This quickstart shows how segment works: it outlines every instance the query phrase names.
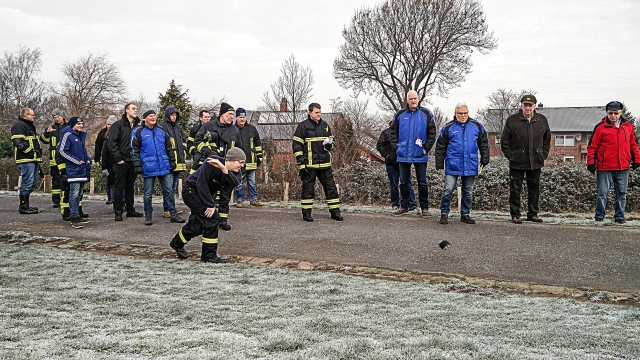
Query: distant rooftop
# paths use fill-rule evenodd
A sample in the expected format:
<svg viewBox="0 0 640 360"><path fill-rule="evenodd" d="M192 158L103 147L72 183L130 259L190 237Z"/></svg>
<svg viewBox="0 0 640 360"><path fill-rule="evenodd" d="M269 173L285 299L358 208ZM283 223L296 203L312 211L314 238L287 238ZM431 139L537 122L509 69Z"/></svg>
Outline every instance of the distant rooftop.
<svg viewBox="0 0 640 360"><path fill-rule="evenodd" d="M304 121L308 115L307 111L299 111L295 113L291 112L265 111L252 111L251 117L249 122L256 127L261 138L269 136L276 140L288 140L292 139L298 123ZM323 113L321 118L331 126L342 115L339 113Z"/></svg>
<svg viewBox="0 0 640 360"><path fill-rule="evenodd" d="M597 123L599 123L605 115L605 106L594 106L592 107L550 107L536 108L536 112L546 116L551 132L591 132ZM501 132L503 129L491 129L487 126L487 131L492 132Z"/></svg>

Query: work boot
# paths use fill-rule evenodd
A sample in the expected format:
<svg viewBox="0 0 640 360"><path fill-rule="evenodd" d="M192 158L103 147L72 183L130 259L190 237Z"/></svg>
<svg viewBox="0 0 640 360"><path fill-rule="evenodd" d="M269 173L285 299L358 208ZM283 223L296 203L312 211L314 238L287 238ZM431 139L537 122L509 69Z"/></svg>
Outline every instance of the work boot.
<svg viewBox="0 0 640 360"><path fill-rule="evenodd" d="M25 199L27 207L31 210L36 212L34 213L44 212L44 208L43 210L40 210L36 207L31 207L30 204L30 193L29 195L25 195Z"/></svg>
<svg viewBox="0 0 640 360"><path fill-rule="evenodd" d="M153 224L152 217L151 215L147 215L149 216L145 216L145 223L144 221L145 226L149 226Z"/></svg>
<svg viewBox="0 0 640 360"><path fill-rule="evenodd" d="M171 216L170 212L169 211L165 211L164 210L163 215L166 218L170 218ZM178 214L182 214L183 212L182 210L178 209L177 212Z"/></svg>
<svg viewBox="0 0 640 360"><path fill-rule="evenodd" d="M401 216L406 214L410 211L406 209L405 209L401 207L399 209L391 213L394 216Z"/></svg>
<svg viewBox="0 0 640 360"><path fill-rule="evenodd" d="M332 213L331 215L331 219L333 219L337 221L342 221L344 220L340 213Z"/></svg>
<svg viewBox="0 0 640 360"><path fill-rule="evenodd" d="M80 216L72 216L70 222L71 220L71 226L75 229L79 229L83 228L83 226L80 222Z"/></svg>
<svg viewBox="0 0 640 360"><path fill-rule="evenodd" d="M115 221L123 221L122 212L115 212Z"/></svg>
<svg viewBox="0 0 640 360"><path fill-rule="evenodd" d="M211 244L203 243L202 246L201 261L205 263L226 263L226 259L221 258L217 256L217 248L218 244Z"/></svg>
<svg viewBox="0 0 640 360"><path fill-rule="evenodd" d="M448 224L448 215L444 214L442 214L439 221L440 224Z"/></svg>
<svg viewBox="0 0 640 360"><path fill-rule="evenodd" d="M303 214L303 220L307 222L313 222L313 219L311 214L310 213L306 214L307 213Z"/></svg>
<svg viewBox="0 0 640 360"><path fill-rule="evenodd" d="M520 216L512 216L512 222L516 224L522 224L522 221Z"/></svg>
<svg viewBox="0 0 640 360"><path fill-rule="evenodd" d="M113 198L112 198L109 190L107 190L107 194L108 198L107 197L106 205L110 205L113 204Z"/></svg>
<svg viewBox="0 0 640 360"><path fill-rule="evenodd" d="M184 248L184 244L181 240L178 233L173 238L170 243L170 247L175 250L177 255L179 259L184 259L188 258L189 254L187 252Z"/></svg>
<svg viewBox="0 0 640 360"><path fill-rule="evenodd" d="M421 214L422 217L425 218L430 218L431 215L430 214L428 210L429 209L422 209Z"/></svg>
<svg viewBox="0 0 640 360"><path fill-rule="evenodd" d="M227 223L229 222L224 221L220 223L219 227L220 229L226 231L230 231L231 229L231 225Z"/></svg>
<svg viewBox="0 0 640 360"><path fill-rule="evenodd" d="M170 219L170 222L175 223L185 223L186 221L186 220L182 218L179 214L174 214L176 215L172 215Z"/></svg>
<svg viewBox="0 0 640 360"><path fill-rule="evenodd" d="M82 218L88 218L90 217L89 214L87 214L83 212L83 208L81 204L79 207L79 216Z"/></svg>
<svg viewBox="0 0 640 360"><path fill-rule="evenodd" d="M624 218L618 218L620 219L615 219L615 223L620 224L625 224L626 220L625 222Z"/></svg>
<svg viewBox="0 0 640 360"><path fill-rule="evenodd" d="M528 216L526 217L526 221L539 222L543 222L543 220L536 215L532 215L534 216Z"/></svg>
<svg viewBox="0 0 640 360"><path fill-rule="evenodd" d="M239 201L237 201L235 206L238 208L242 208L244 206L243 202Z"/></svg>
<svg viewBox="0 0 640 360"><path fill-rule="evenodd" d="M255 200L250 202L250 205L255 207L259 207L263 206L261 202L259 200Z"/></svg>
<svg viewBox="0 0 640 360"><path fill-rule="evenodd" d="M126 213L126 217L142 217L145 215L141 213L134 210L131 211L127 211Z"/></svg>
<svg viewBox="0 0 640 360"><path fill-rule="evenodd" d="M39 210L29 208L25 195L19 195L20 199L19 212L21 214L37 214Z"/></svg>
<svg viewBox="0 0 640 360"><path fill-rule="evenodd" d="M52 200L53 204L52 207L55 208L59 208L60 206L60 194L55 194L53 195L52 196Z"/></svg>
<svg viewBox="0 0 640 360"><path fill-rule="evenodd" d="M465 216L461 216L460 221L469 224L475 224L475 220L469 217L471 216L467 215L463 215Z"/></svg>
<svg viewBox="0 0 640 360"><path fill-rule="evenodd" d="M71 220L70 211L69 207L65 207L62 211L61 213L63 221L69 221Z"/></svg>

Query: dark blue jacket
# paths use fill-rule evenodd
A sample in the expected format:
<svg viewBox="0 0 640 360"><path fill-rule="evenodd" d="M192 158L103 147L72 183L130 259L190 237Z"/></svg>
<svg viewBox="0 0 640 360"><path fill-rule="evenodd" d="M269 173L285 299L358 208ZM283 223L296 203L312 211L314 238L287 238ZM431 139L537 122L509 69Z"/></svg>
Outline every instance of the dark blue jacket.
<svg viewBox="0 0 640 360"><path fill-rule="evenodd" d="M172 165L175 165L174 154L170 139L163 128L155 126L151 129L144 125L133 129L131 137L132 159L135 168L142 168L142 178L167 175L172 170Z"/></svg>
<svg viewBox="0 0 640 360"><path fill-rule="evenodd" d="M489 162L489 155L488 138L485 130L481 123L473 119L469 118L463 125L455 119L447 123L441 130L436 147L436 168L440 169L444 168L446 175L465 176L478 176L479 155L481 165L487 165Z"/></svg>
<svg viewBox="0 0 640 360"><path fill-rule="evenodd" d="M401 110L396 113L394 117L390 139L396 150L397 163L415 163L428 162L428 153L434 145L436 137L436 127L433 114L427 108L419 107L414 111L411 111L407 108ZM422 145L416 144L419 138Z"/></svg>
<svg viewBox="0 0 640 360"><path fill-rule="evenodd" d="M66 126L61 133L61 139L57 148L59 154L65 161L67 181L70 183L79 182L89 182L91 165L91 159L87 153L86 144L86 134L87 133L75 130L69 126ZM85 163L80 164L81 160Z"/></svg>

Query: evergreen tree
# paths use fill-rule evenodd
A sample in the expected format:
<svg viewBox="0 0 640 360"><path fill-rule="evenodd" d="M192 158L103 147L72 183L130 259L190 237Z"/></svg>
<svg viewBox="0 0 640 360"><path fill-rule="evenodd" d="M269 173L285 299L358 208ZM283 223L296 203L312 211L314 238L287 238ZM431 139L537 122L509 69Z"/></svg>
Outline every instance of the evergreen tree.
<svg viewBox="0 0 640 360"><path fill-rule="evenodd" d="M172 106L178 111L180 119L179 120L179 124L185 134L188 134L188 122L193 108L187 95L188 90L182 92L182 85L175 85L175 80L172 79L169 89L167 90L165 94L160 93L158 98L160 107L158 116L159 120L164 118L165 107Z"/></svg>

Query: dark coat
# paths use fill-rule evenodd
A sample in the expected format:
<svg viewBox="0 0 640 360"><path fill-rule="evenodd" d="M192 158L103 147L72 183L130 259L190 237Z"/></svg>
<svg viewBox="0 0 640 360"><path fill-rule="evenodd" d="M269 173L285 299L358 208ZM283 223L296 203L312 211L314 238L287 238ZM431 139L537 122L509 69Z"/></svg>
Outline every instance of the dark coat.
<svg viewBox="0 0 640 360"><path fill-rule="evenodd" d="M116 164L117 162L123 161L131 163L132 161L132 150L130 145L132 129L140 125L140 119L136 117L132 126L131 125L125 112L120 120L117 120L111 127L109 137L107 141L108 147Z"/></svg>
<svg viewBox="0 0 640 360"><path fill-rule="evenodd" d="M508 117L505 123L501 138L501 148L505 157L510 160L510 168L517 170L534 170L542 168L545 160L549 155L551 140L551 132L546 117L534 111L534 114L530 122L524 115L521 109L519 112Z"/></svg>
<svg viewBox="0 0 640 360"><path fill-rule="evenodd" d="M390 127L382 131L376 145L376 148L380 154L385 160L385 164L390 165L397 165L395 148L391 140L391 132L394 130Z"/></svg>
<svg viewBox="0 0 640 360"><path fill-rule="evenodd" d="M14 146L14 156L16 164L32 162L38 163L42 162L42 152L35 126L32 121L20 118L11 128L11 139Z"/></svg>
<svg viewBox="0 0 640 360"><path fill-rule="evenodd" d="M94 162L99 163L101 162L103 146L106 140L105 135L107 131L107 130L106 126L105 128L101 129L98 134L94 145Z"/></svg>
<svg viewBox="0 0 640 360"><path fill-rule="evenodd" d="M187 146L183 131L179 124L180 116L176 109L169 105L165 110L165 114L164 121L158 123L158 126L164 129L169 136L174 153L173 155L174 163L172 164L173 172L177 172L186 171L186 150ZM175 122L170 121L170 115L175 112L177 116Z"/></svg>
<svg viewBox="0 0 640 360"><path fill-rule="evenodd" d="M40 137L40 141L43 143L49 144L50 166L57 166L56 157L57 146L61 138L61 133L64 128L69 124L65 121L61 124L53 123L53 129L49 132L44 132Z"/></svg>
<svg viewBox="0 0 640 360"><path fill-rule="evenodd" d="M240 126L236 123L235 125L238 129L241 140L241 148L245 153L246 157L245 170L256 170L262 161L262 149L260 136L256 127L247 123L243 126Z"/></svg>
<svg viewBox="0 0 640 360"><path fill-rule="evenodd" d="M300 170L306 167L320 169L330 168L332 159L329 150L325 149L323 144L324 140L332 136L331 129L326 121L320 119L317 123L309 117L298 124L293 137L292 149ZM335 149L335 143L332 144L331 150Z"/></svg>
<svg viewBox="0 0 640 360"><path fill-rule="evenodd" d="M211 155L217 155L221 157L225 157L228 150L233 147L242 147L241 139L239 133L238 128L232 124L222 124L219 119L210 121L202 126L199 130L194 139L194 146L196 149L196 154L194 157L194 168L198 166L206 158Z"/></svg>

